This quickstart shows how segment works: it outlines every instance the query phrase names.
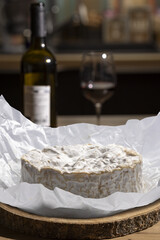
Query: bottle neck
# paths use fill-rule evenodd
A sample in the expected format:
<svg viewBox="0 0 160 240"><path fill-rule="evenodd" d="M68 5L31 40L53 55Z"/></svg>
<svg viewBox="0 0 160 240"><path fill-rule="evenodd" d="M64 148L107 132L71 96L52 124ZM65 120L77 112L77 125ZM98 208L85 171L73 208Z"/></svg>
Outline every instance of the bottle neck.
<svg viewBox="0 0 160 240"><path fill-rule="evenodd" d="M32 31L31 40L31 47L35 49L40 49L45 48L46 44L46 33L47 35L46 28L46 24L45 11L45 7L43 3L42 2L40 3L33 3L31 6L31 33Z"/></svg>
<svg viewBox="0 0 160 240"><path fill-rule="evenodd" d="M32 36L31 39L31 48L38 49L42 49L46 47L46 37L44 37Z"/></svg>

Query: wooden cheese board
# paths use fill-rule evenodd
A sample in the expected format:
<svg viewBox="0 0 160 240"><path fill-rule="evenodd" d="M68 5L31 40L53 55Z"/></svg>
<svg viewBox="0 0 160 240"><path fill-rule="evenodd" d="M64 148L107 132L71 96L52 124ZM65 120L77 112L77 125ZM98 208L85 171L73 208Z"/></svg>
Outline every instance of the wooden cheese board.
<svg viewBox="0 0 160 240"><path fill-rule="evenodd" d="M157 223L160 219L160 199L153 203L143 207L137 208L117 214L116 215L103 218L89 219L74 219L52 218L44 217L31 214L1 203L0 204L0 223L6 227L19 232L29 235L35 236L41 238L47 238L60 240L65 239L67 240L76 239L82 240L87 239L109 239L126 235L139 231L143 230L152 226Z"/></svg>

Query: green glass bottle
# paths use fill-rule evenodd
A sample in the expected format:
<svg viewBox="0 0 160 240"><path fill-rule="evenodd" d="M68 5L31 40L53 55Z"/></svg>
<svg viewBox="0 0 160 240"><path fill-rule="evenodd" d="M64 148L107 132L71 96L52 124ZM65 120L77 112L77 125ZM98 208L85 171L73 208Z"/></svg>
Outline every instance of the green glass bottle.
<svg viewBox="0 0 160 240"><path fill-rule="evenodd" d="M35 123L43 126L47 126L56 127L55 87L56 75L56 60L52 53L47 49L46 42L46 35L45 12L45 6L43 2L31 4L31 9L30 7L31 15L31 43L29 48L24 54L21 61L21 72L24 90L23 93L23 111L25 116Z"/></svg>

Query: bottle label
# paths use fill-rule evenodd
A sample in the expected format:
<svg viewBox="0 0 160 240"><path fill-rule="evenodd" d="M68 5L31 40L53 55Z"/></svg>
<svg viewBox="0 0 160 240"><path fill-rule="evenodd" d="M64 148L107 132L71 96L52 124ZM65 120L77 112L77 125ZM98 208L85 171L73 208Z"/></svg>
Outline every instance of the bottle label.
<svg viewBox="0 0 160 240"><path fill-rule="evenodd" d="M39 85L33 86L29 86L25 85L24 88L24 112L25 116L35 123L44 126L50 126L50 103L51 87L49 86L37 86Z"/></svg>

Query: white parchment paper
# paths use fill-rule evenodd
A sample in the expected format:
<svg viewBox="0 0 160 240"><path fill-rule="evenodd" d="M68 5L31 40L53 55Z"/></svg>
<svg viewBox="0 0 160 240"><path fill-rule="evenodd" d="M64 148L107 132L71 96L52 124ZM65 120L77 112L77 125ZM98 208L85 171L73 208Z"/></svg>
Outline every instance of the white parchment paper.
<svg viewBox="0 0 160 240"><path fill-rule="evenodd" d="M8 204L12 206L17 207L25 211L39 215L52 217L81 218L89 218L102 217L112 215L128 209L147 205L159 199L160 197L160 187L158 183L160 179L160 113L156 116L147 118L140 120L133 119L128 121L125 125L117 126L99 126L91 124L76 124L55 128L49 128L38 126L27 119L18 111L9 105L2 95L0 98L0 202ZM143 170L144 188L142 193L123 193L117 192L105 198L97 199L89 199L70 193L56 187L53 192L40 184L30 184L21 182L21 163L20 159L23 154L34 148L42 149L47 146L88 143L97 143L106 145L112 143L118 144L132 148L139 152L143 157Z"/></svg>

